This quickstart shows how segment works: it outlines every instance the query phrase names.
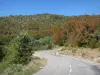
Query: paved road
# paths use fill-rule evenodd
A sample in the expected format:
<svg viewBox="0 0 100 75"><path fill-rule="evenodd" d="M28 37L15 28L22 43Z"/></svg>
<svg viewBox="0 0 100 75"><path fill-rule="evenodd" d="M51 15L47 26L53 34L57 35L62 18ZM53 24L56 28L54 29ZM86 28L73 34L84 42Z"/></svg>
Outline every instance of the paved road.
<svg viewBox="0 0 100 75"><path fill-rule="evenodd" d="M47 65L42 69L38 72L32 75L100 75L100 65L95 63L90 62L78 59L67 56L55 55L51 54L51 51L39 51L41 52L36 52L35 55L41 57L42 58L46 58L47 60Z"/></svg>

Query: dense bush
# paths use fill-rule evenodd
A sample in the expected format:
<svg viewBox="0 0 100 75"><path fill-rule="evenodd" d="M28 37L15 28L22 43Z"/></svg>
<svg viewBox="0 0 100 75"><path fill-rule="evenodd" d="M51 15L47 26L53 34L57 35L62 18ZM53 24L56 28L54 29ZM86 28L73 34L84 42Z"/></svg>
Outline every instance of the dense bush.
<svg viewBox="0 0 100 75"><path fill-rule="evenodd" d="M32 44L31 40L28 36L24 35L20 35L18 36L10 42L8 46L7 47L7 52L5 57L5 61L8 61L10 63L17 63L26 64L29 60L31 56L32 52Z"/></svg>
<svg viewBox="0 0 100 75"><path fill-rule="evenodd" d="M19 54L19 62L22 63L27 63L29 60L30 62L30 60L32 53L32 48L33 44L32 46L32 41L30 37L26 36L24 36L20 41L20 46L19 44L20 48L19 46L20 49L18 50Z"/></svg>
<svg viewBox="0 0 100 75"><path fill-rule="evenodd" d="M40 48L38 49L51 49L52 47L52 37L48 36L43 38L40 38L38 41L40 45Z"/></svg>
<svg viewBox="0 0 100 75"><path fill-rule="evenodd" d="M1 62L4 57L6 53L7 49L6 50L5 45L7 45L10 41L10 40L14 38L14 36L4 35L0 35L0 60Z"/></svg>

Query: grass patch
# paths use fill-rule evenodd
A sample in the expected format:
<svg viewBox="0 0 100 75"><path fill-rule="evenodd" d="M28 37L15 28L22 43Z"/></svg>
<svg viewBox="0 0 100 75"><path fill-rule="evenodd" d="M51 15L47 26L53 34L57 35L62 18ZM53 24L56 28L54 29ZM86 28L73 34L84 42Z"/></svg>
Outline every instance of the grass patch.
<svg viewBox="0 0 100 75"><path fill-rule="evenodd" d="M37 72L38 71L43 67L46 65L46 60L44 59L34 58L30 63L26 65L18 64L13 64L8 67L1 73L0 74L1 75L32 75L32 74ZM4 67L4 66L3 65L3 67ZM1 71L1 70L0 69L0 71Z"/></svg>

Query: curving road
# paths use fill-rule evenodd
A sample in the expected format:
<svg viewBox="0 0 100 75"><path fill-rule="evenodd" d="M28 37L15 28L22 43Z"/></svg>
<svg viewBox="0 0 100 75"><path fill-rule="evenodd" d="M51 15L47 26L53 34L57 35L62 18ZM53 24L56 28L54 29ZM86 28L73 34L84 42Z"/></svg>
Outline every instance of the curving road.
<svg viewBox="0 0 100 75"><path fill-rule="evenodd" d="M40 52L36 52L35 55L36 56L47 59L47 65L42 69L38 72L32 75L100 75L100 65L98 64L87 61L82 60L74 58L67 56L57 55L53 55L51 52L53 51L38 51Z"/></svg>

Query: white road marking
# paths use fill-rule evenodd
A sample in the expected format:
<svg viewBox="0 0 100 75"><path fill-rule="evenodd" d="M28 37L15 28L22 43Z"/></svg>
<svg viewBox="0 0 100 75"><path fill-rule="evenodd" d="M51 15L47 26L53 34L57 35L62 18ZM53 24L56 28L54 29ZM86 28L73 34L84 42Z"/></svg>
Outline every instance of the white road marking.
<svg viewBox="0 0 100 75"><path fill-rule="evenodd" d="M68 75L72 75L70 74L72 71L71 67L73 66L69 65L70 68L69 73Z"/></svg>
<svg viewBox="0 0 100 75"><path fill-rule="evenodd" d="M72 71L72 69L70 69L70 74Z"/></svg>
<svg viewBox="0 0 100 75"><path fill-rule="evenodd" d="M71 68L71 65L68 66Z"/></svg>

